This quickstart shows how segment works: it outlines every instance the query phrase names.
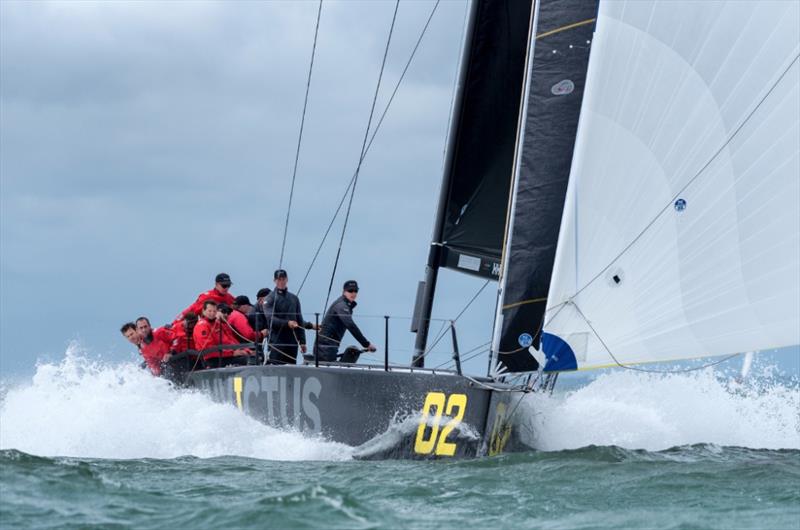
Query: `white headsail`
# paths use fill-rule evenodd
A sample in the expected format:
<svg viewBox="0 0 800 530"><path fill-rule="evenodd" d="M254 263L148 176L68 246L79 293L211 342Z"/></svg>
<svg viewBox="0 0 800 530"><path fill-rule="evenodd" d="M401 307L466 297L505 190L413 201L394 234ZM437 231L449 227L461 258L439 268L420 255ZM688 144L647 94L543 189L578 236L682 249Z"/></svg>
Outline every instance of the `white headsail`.
<svg viewBox="0 0 800 530"><path fill-rule="evenodd" d="M800 344L800 1L603 1L599 12L544 327L543 346L548 359L546 371L693 358Z"/></svg>

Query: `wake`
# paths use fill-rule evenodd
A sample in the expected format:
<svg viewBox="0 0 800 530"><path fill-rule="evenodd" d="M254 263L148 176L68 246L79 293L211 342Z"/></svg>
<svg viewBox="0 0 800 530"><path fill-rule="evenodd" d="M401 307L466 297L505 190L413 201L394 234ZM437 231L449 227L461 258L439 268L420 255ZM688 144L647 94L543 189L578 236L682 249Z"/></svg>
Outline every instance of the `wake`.
<svg viewBox="0 0 800 530"><path fill-rule="evenodd" d="M189 455L204 458L230 455L271 460L346 460L351 458L352 447L273 428L248 417L231 405L216 403L199 392L176 388L165 380L153 377L133 364L110 365L87 359L74 344L69 348L63 362L39 364L32 381L6 388L0 404L0 449L14 449L38 456L65 456L90 458L129 459L147 458L168 459Z"/></svg>
<svg viewBox="0 0 800 530"><path fill-rule="evenodd" d="M0 393L0 449L15 449L32 455L119 459L169 459L187 455L206 458L230 455L269 460L348 460L395 438L399 427L391 428L369 446L358 449L295 432L273 428L243 414L232 405L216 403L200 392L177 388L130 363L112 365L87 359L74 344L60 363L40 363L32 380L4 388ZM767 370L740 384L712 370L683 374L654 374L620 371L604 374L580 389L552 395L525 395L517 414L521 424L518 432L525 444L542 451L557 451L592 446L609 446L656 451L684 445L707 444L764 449L800 449L800 383L777 378Z"/></svg>
<svg viewBox="0 0 800 530"><path fill-rule="evenodd" d="M628 449L662 450L682 445L707 444L764 449L800 449L800 386L797 382L778 378L768 368L741 384L718 372L708 370L684 374L655 374L625 371L605 373L584 387L562 394L556 393L552 396L528 395L519 407L524 426L520 433L526 443L542 451L554 451L591 446L618 446Z"/></svg>

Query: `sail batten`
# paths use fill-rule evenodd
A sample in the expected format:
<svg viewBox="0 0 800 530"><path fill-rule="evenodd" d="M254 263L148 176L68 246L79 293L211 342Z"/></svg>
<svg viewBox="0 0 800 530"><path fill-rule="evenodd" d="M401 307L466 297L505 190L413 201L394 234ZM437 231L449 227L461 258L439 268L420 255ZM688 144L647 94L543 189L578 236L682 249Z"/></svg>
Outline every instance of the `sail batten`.
<svg viewBox="0 0 800 530"><path fill-rule="evenodd" d="M590 368L618 364L656 362L727 354L800 344L800 67L800 4L793 2L660 2L623 0L601 3L550 293L545 325L546 369Z"/></svg>

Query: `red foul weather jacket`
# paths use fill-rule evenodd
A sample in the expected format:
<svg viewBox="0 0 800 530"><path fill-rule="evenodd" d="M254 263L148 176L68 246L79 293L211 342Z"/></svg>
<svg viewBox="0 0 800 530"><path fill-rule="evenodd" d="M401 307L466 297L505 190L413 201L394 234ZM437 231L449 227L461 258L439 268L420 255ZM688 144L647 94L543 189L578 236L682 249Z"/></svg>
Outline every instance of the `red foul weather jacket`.
<svg viewBox="0 0 800 530"><path fill-rule="evenodd" d="M164 356L170 352L175 333L170 329L164 327L160 327L153 330L153 339L149 343L141 342L139 346L140 352L152 373L157 376L161 374L161 363Z"/></svg>
<svg viewBox="0 0 800 530"><path fill-rule="evenodd" d="M250 325L245 315L237 310L233 310L228 317L228 322L234 331L233 336L239 342L256 341L256 333Z"/></svg>
<svg viewBox="0 0 800 530"><path fill-rule="evenodd" d="M202 312L204 302L208 300L212 300L218 303L225 303L232 306L235 300L234 296L229 293L221 293L214 288L206 292L202 293L197 297L196 301L180 313L176 319L181 321L188 312L194 312L196 315L200 316Z"/></svg>
<svg viewBox="0 0 800 530"><path fill-rule="evenodd" d="M176 325L173 326L173 332L172 351L176 353L181 353L187 350L195 350L194 340L193 335L188 335L184 326L184 321L178 321Z"/></svg>
<svg viewBox="0 0 800 530"><path fill-rule="evenodd" d="M192 333L196 350L203 350L215 346L233 344L237 344L241 341L236 340L229 326L223 322L219 320L210 321L205 318L200 318ZM213 352L205 355L204 358L209 359L220 357L220 352ZM234 350L226 350L222 352L222 357L230 357L234 355Z"/></svg>

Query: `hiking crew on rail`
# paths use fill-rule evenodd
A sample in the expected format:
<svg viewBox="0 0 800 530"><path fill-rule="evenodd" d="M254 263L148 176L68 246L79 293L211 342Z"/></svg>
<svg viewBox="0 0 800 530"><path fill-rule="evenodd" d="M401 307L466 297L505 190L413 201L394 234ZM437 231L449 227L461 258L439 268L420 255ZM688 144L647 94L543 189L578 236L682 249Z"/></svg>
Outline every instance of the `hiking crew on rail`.
<svg viewBox="0 0 800 530"><path fill-rule="evenodd" d="M143 358L143 363L153 375L173 378L190 371L234 365L261 364L265 359L262 341L267 345L266 362L270 364L296 364L298 351L303 352L306 363L315 359L307 353L306 330L318 331L315 347L321 361L355 363L362 350L351 346L339 355L338 348L347 330L367 350L373 352L377 349L363 334L353 320L352 315L359 286L353 279L344 283L342 296L330 305L320 326L304 320L299 298L288 290L288 273L280 268L273 275L275 289L263 288L258 291L255 306L247 296L233 296L229 291L232 285L231 277L225 273L216 274L214 288L200 294L192 304L178 314L172 323L153 329L148 318L143 316L122 326L120 331L129 342L137 347Z"/></svg>

